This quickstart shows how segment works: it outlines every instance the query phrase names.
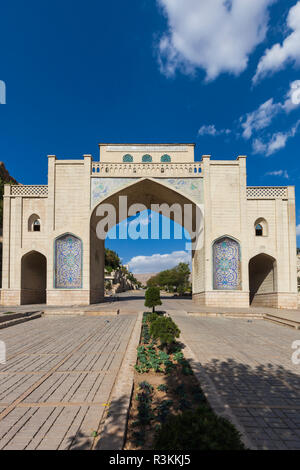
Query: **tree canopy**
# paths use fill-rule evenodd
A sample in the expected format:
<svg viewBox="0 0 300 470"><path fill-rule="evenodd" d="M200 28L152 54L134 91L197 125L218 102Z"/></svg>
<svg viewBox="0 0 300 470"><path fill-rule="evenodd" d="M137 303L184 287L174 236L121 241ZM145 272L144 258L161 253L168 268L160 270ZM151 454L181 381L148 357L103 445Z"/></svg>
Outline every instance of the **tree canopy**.
<svg viewBox="0 0 300 470"><path fill-rule="evenodd" d="M147 282L147 287L151 287L156 286L164 289L171 290L175 288L178 292L183 292L189 287L189 283L190 269L188 263L179 263L177 266L171 269L162 271L156 275L151 277Z"/></svg>
<svg viewBox="0 0 300 470"><path fill-rule="evenodd" d="M105 268L107 271L119 269L121 263L118 255L115 251L105 248Z"/></svg>
<svg viewBox="0 0 300 470"><path fill-rule="evenodd" d="M155 306L163 304L162 303L160 299L160 291L158 287L152 286L153 287L148 287L145 294L145 306L153 309L153 312L155 312Z"/></svg>

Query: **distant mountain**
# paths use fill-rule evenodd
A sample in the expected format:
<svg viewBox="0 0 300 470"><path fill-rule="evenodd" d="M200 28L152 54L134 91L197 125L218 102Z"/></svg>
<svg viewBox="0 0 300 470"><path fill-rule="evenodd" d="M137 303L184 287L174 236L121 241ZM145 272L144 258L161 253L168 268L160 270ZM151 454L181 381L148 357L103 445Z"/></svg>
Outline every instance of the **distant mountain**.
<svg viewBox="0 0 300 470"><path fill-rule="evenodd" d="M144 285L146 285L147 282L151 277L156 275L158 273L150 273L138 274L134 273L135 278Z"/></svg>

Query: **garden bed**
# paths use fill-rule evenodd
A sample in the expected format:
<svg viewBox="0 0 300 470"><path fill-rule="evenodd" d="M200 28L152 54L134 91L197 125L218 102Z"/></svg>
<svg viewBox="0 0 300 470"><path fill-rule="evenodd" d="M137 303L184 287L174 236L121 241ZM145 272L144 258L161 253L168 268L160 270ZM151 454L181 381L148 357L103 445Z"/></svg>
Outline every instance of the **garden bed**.
<svg viewBox="0 0 300 470"><path fill-rule="evenodd" d="M183 345L176 341L162 345L159 339L154 339L150 332L151 323L159 317L152 314L144 313L140 343L138 349L138 356L134 379L134 387L129 414L126 439L124 447L125 450L192 450L196 449L205 450L240 450L244 448L238 432L230 422L216 415L210 407L190 366L183 354ZM166 319L171 326L172 319Z"/></svg>

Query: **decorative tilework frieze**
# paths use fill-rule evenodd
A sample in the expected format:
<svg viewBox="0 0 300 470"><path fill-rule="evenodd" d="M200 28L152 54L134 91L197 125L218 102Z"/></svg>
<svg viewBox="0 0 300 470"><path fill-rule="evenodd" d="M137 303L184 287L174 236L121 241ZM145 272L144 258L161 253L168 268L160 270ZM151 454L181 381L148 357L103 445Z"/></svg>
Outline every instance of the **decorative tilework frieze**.
<svg viewBox="0 0 300 470"><path fill-rule="evenodd" d="M240 251L240 247L238 242L228 237L223 237L215 242L213 246L213 277L214 289L219 290L237 290L241 289L241 270Z"/></svg>
<svg viewBox="0 0 300 470"><path fill-rule="evenodd" d="M178 190L188 197L190 196L197 203L203 203L203 178L194 179L196 178L168 178L164 179L160 178L161 179L155 179L155 181L164 182L172 187L176 190Z"/></svg>
<svg viewBox="0 0 300 470"><path fill-rule="evenodd" d="M54 283L56 288L74 289L82 287L82 243L80 239L73 235L69 234L66 234L55 240L55 279Z"/></svg>

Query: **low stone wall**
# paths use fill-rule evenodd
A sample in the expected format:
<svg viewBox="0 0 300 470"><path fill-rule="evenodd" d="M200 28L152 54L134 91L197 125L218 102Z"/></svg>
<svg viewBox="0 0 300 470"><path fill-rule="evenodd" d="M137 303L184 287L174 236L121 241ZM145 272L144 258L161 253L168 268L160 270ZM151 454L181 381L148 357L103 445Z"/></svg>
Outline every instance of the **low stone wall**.
<svg viewBox="0 0 300 470"><path fill-rule="evenodd" d="M54 290L47 290L47 305L58 306L82 305L90 305L90 290L86 290L80 289L76 290L70 289L71 290L65 289L58 289Z"/></svg>
<svg viewBox="0 0 300 470"><path fill-rule="evenodd" d="M222 307L245 308L249 307L249 292L238 292L216 291L209 291L207 292L193 294L193 302L199 305L207 306L212 307Z"/></svg>
<svg viewBox="0 0 300 470"><path fill-rule="evenodd" d="M2 289L1 294L1 305L6 306L13 306L20 305L21 303L21 292L20 290L6 289Z"/></svg>
<svg viewBox="0 0 300 470"><path fill-rule="evenodd" d="M298 309L298 295L290 293L266 293L264 294L256 294L251 305L251 306L255 307L259 307L263 306L267 307L285 309Z"/></svg>

